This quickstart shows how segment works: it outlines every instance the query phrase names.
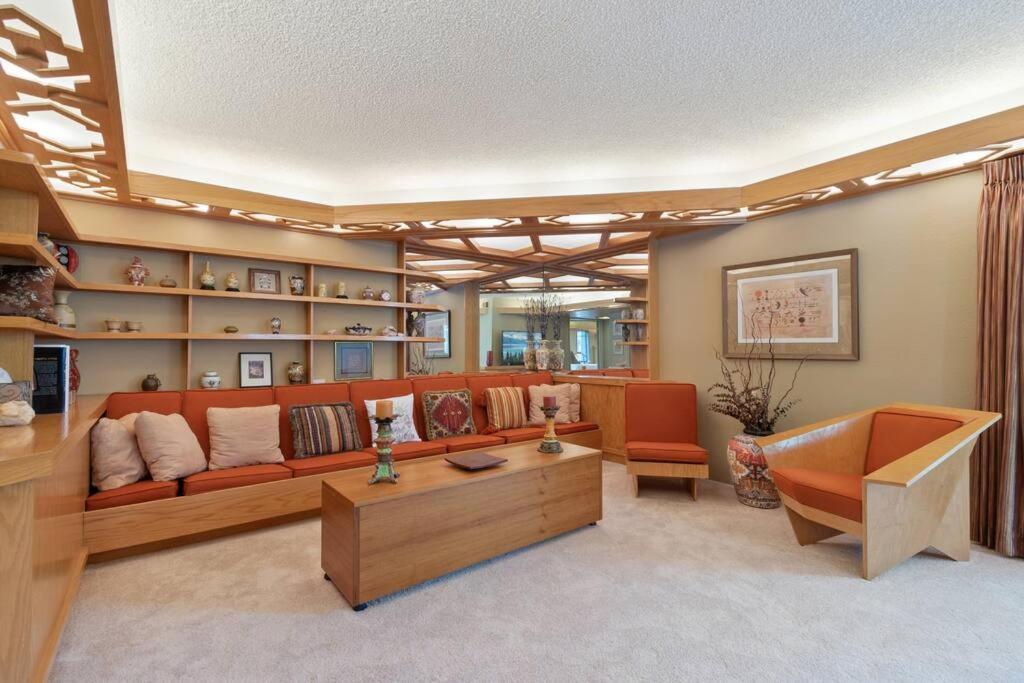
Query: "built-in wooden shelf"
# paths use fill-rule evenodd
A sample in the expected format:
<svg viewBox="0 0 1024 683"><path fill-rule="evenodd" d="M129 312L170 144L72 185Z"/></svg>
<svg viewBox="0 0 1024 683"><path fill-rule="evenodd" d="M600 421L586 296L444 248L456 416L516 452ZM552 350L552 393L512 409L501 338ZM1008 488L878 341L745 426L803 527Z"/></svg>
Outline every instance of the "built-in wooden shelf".
<svg viewBox="0 0 1024 683"><path fill-rule="evenodd" d="M651 321L646 319L618 319L613 321L616 324L650 324Z"/></svg>
<svg viewBox="0 0 1024 683"><path fill-rule="evenodd" d="M614 299L614 303L648 303L648 298L642 297L619 297Z"/></svg>
<svg viewBox="0 0 1024 683"><path fill-rule="evenodd" d="M38 231L48 233L53 237L63 239L77 239L79 235L71 222L52 187L42 171L41 167L32 155L10 150L0 150L0 187L33 194L38 198Z"/></svg>
<svg viewBox="0 0 1024 683"><path fill-rule="evenodd" d="M75 330L64 328L54 324L44 322L30 317L12 316L2 316L0 319L0 329L17 330L31 332L39 336L43 336L63 338L75 338L76 335Z"/></svg>
<svg viewBox="0 0 1024 683"><path fill-rule="evenodd" d="M28 261L35 265L55 268L56 274L55 287L65 289L76 289L78 285L75 279L38 241L34 235L11 233L0 233L0 255Z"/></svg>
<svg viewBox="0 0 1024 683"><path fill-rule="evenodd" d="M644 347L649 346L649 341L632 341L630 342L622 342L624 346L629 346Z"/></svg>

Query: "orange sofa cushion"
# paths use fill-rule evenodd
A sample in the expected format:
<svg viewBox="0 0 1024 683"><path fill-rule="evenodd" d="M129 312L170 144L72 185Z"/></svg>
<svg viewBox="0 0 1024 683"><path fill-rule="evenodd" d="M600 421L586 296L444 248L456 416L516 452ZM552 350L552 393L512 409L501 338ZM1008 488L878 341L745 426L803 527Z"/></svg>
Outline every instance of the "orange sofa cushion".
<svg viewBox="0 0 1024 683"><path fill-rule="evenodd" d="M596 430L600 427L595 423L580 421L581 422L571 423L556 424L555 429L556 435L563 435Z"/></svg>
<svg viewBox="0 0 1024 683"><path fill-rule="evenodd" d="M157 482L150 480L144 480L121 487L95 493L89 496L84 503L86 511L98 510L132 504L177 497L178 490L178 481L165 481Z"/></svg>
<svg viewBox="0 0 1024 683"><path fill-rule="evenodd" d="M857 474L848 474L801 468L771 468L771 474L777 487L781 492L800 503L859 523L862 521L862 476Z"/></svg>
<svg viewBox="0 0 1024 683"><path fill-rule="evenodd" d="M119 392L111 393L107 400L106 416L110 419L118 419L128 414L146 411L162 414L180 413L182 406L182 392L170 391L158 391L156 392Z"/></svg>
<svg viewBox="0 0 1024 683"><path fill-rule="evenodd" d="M962 422L954 419L898 412L881 411L874 414L864 472L868 474L916 450L962 426Z"/></svg>
<svg viewBox="0 0 1024 683"><path fill-rule="evenodd" d="M368 415L366 410L365 401L391 398L413 394L412 382L408 380L364 380L351 382L349 386L351 399L355 412L360 436L363 443L372 448L373 442Z"/></svg>
<svg viewBox="0 0 1024 683"><path fill-rule="evenodd" d="M650 369L632 369L632 376L635 378L650 378Z"/></svg>
<svg viewBox="0 0 1024 683"><path fill-rule="evenodd" d="M209 430L207 419L207 409L211 407L220 407L227 408L261 406L274 404L274 391L270 387L253 389L225 389L191 390L184 392L181 413L196 436L208 460L210 451Z"/></svg>
<svg viewBox="0 0 1024 683"><path fill-rule="evenodd" d="M607 377L624 377L630 378L634 377L632 369L622 368L613 368L604 370L602 374Z"/></svg>
<svg viewBox="0 0 1024 683"><path fill-rule="evenodd" d="M191 475L183 480L183 495L191 495L220 490L287 479L292 478L292 471L288 468L278 464L260 464L221 470L210 470Z"/></svg>
<svg viewBox="0 0 1024 683"><path fill-rule="evenodd" d="M291 427L289 413L291 407L295 405L322 404L330 404L350 401L349 383L338 382L312 385L281 386L273 388L274 396L274 402L281 406L279 421L280 429L280 448L286 459L294 457L294 439Z"/></svg>
<svg viewBox="0 0 1024 683"><path fill-rule="evenodd" d="M419 377L412 378L412 382L414 398L414 420L418 433L424 438L428 437L425 415L422 400L423 393L430 391L451 391L467 389L466 381L464 377L452 374L443 376Z"/></svg>
<svg viewBox="0 0 1024 683"><path fill-rule="evenodd" d="M707 451L696 444L690 443L638 441L627 441L625 446L628 459L643 462L658 462L696 464L707 464Z"/></svg>
<svg viewBox="0 0 1024 683"><path fill-rule="evenodd" d="M392 446L392 456L395 461L399 461L408 460L433 455L439 455L447 453L447 448L444 443L437 441L430 442L426 441L408 442L396 444ZM364 449L364 450L376 457L376 451L373 447Z"/></svg>
<svg viewBox="0 0 1024 683"><path fill-rule="evenodd" d="M696 388L694 384L662 382L637 382L625 384L625 441L668 442L698 444Z"/></svg>
<svg viewBox="0 0 1024 683"><path fill-rule="evenodd" d="M360 450L306 458L285 460L282 465L292 471L293 477L307 476L371 465L376 462L375 454Z"/></svg>
<svg viewBox="0 0 1024 683"><path fill-rule="evenodd" d="M503 445L506 443L504 438L492 435L471 434L456 436L446 437L432 441L433 444L442 444L447 448L447 452L451 453L476 449Z"/></svg>
<svg viewBox="0 0 1024 683"><path fill-rule="evenodd" d="M541 427L525 427L523 428L510 429L494 432L491 436L501 437L508 443L515 443L539 439L543 438L545 429Z"/></svg>
<svg viewBox="0 0 1024 683"><path fill-rule="evenodd" d="M490 375L483 375L466 377L466 383L471 392L473 419L478 431L484 429L488 423L486 405L485 390L489 388L513 386L513 375L506 374Z"/></svg>

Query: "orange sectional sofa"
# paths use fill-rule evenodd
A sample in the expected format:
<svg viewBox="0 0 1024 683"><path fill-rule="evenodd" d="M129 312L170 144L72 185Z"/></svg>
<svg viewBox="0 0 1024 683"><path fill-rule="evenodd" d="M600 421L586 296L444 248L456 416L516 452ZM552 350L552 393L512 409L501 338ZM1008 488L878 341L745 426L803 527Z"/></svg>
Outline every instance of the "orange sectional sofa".
<svg viewBox="0 0 1024 683"><path fill-rule="evenodd" d="M86 512L279 481L371 465L376 460L364 401L413 394L415 407L414 421L422 438L426 436L425 419L420 398L425 391L469 389L472 393L474 422L480 432L488 425L483 391L490 387L519 386L526 390L530 385L553 384L551 372L522 374L440 375L394 380L371 380L314 385L281 386L272 388L115 393L109 396L106 416L115 419L127 414L146 410L165 414L180 413L191 427L208 459L210 451L207 410L212 407L241 407L277 404L281 406L280 425L280 445L285 458L284 463L254 465L229 469L204 471L174 482L141 481L117 489L93 493L86 500ZM362 442L368 446L360 450L300 459L294 458L292 430L288 414L293 405L350 401L354 407ZM394 459L398 461L539 439L543 436L543 427L527 427L482 434L451 437L437 440L396 444L393 448ZM580 422L556 426L556 432L565 435L598 431L597 423Z"/></svg>
<svg viewBox="0 0 1024 683"><path fill-rule="evenodd" d="M588 376L596 376L626 378L631 378L650 379L650 370L646 369L616 368L608 368L606 369L582 370L574 370L568 373L569 375Z"/></svg>

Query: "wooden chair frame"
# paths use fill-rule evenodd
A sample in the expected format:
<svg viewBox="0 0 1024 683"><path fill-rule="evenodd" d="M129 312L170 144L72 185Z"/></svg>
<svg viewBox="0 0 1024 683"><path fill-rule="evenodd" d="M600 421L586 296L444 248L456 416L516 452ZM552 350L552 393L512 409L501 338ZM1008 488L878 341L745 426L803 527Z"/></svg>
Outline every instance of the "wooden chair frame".
<svg viewBox="0 0 1024 683"><path fill-rule="evenodd" d="M639 497L639 477L645 476L688 479L690 494L695 502L698 498L698 479L709 479L709 466L705 464L635 461L626 457L626 465L631 484L631 490L634 497Z"/></svg>
<svg viewBox="0 0 1024 683"><path fill-rule="evenodd" d="M808 545L846 532L862 540L862 576L869 580L930 546L957 561L968 561L970 548L969 517L969 458L979 435L1002 417L997 413L928 405L895 403L831 419L756 440L763 451L769 467L802 467L841 473L862 474L874 415L881 410L954 419L964 422L961 427L863 477L862 519L860 523L802 504L783 494L782 499L799 545Z"/></svg>

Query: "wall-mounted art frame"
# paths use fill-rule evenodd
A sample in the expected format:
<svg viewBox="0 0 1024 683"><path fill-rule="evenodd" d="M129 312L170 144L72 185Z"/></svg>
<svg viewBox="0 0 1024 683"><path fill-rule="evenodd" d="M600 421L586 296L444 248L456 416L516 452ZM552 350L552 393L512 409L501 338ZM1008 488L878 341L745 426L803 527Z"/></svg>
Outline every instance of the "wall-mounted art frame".
<svg viewBox="0 0 1024 683"><path fill-rule="evenodd" d="M776 359L857 360L859 356L857 248L722 267L723 314L723 354L728 358L742 358L750 354L757 358L767 358L769 340Z"/></svg>
<svg viewBox="0 0 1024 683"><path fill-rule="evenodd" d="M424 350L426 358L451 358L451 311L431 311L425 313L425 337L443 337L443 342L432 342L424 343Z"/></svg>
<svg viewBox="0 0 1024 683"><path fill-rule="evenodd" d="M249 288L251 292L259 293L281 294L281 270L275 270L256 268L248 268L249 280Z"/></svg>
<svg viewBox="0 0 1024 683"><path fill-rule="evenodd" d="M239 357L239 387L243 388L252 387L268 387L273 386L273 371L272 352L240 352Z"/></svg>
<svg viewBox="0 0 1024 683"><path fill-rule="evenodd" d="M373 378L373 342L346 342L340 341L334 343L335 381L363 378Z"/></svg>

